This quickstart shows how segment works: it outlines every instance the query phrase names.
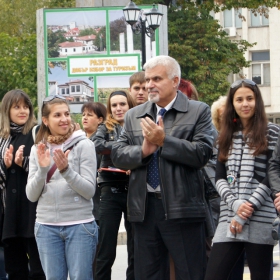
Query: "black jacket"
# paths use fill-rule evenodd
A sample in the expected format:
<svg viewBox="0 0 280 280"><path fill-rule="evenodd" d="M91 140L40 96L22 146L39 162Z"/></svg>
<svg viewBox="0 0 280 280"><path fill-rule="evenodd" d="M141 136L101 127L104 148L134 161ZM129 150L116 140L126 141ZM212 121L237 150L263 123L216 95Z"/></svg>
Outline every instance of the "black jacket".
<svg viewBox="0 0 280 280"><path fill-rule="evenodd" d="M1 200L0 205L0 222L2 226L1 230L2 236L2 241L8 238L19 237L29 238L34 236L34 227L35 223L37 202L35 203L28 200L25 192L26 188L28 173L28 168L26 170L14 163L15 154L20 145L25 145L23 152L23 156L29 158L31 148L34 143L32 135L32 130L30 130L28 134L24 135L21 133L12 134L11 144L14 146L13 161L11 167L7 169L3 165L7 180L6 181L6 205L5 212ZM3 161L1 158L1 165Z"/></svg>
<svg viewBox="0 0 280 280"><path fill-rule="evenodd" d="M111 159L111 152L112 146L118 139L122 129L121 125L115 125L114 130L109 132L105 125L106 124L102 124L98 127L97 131L93 137L93 141L96 149L96 153L102 155L101 159L100 168L103 167L107 168L110 167L114 167L113 163ZM109 172L103 171L98 173L98 183L101 187L101 185L124 187L128 185L128 177L125 173L113 172Z"/></svg>
<svg viewBox="0 0 280 280"><path fill-rule="evenodd" d="M205 212L203 182L200 169L207 163L212 153L213 139L213 132L211 121L210 109L207 105L201 102L188 100L188 98L179 91L177 97L171 109L167 111L164 117L164 127L166 135L164 141L163 147L159 149L159 166L161 181L161 190L163 199L163 203L166 215L166 219L187 218L205 218ZM142 154L141 147L143 140L142 130L140 124L140 119L147 116L155 120L156 110L155 104L147 102L143 104L133 108L126 113L124 127L121 135L118 141L114 143L111 156L116 167L127 169L131 169L128 196L128 219L132 222L140 222L144 220L147 188L147 166L152 156L142 159Z"/></svg>

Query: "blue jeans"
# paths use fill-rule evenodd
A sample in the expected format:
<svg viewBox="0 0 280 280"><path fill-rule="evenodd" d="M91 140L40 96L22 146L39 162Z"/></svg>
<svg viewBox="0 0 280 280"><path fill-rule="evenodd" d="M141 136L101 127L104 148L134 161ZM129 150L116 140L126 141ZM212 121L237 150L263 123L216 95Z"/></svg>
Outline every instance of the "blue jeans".
<svg viewBox="0 0 280 280"><path fill-rule="evenodd" d="M95 221L89 223L66 226L52 226L35 223L35 235L42 265L47 279L50 280L67 280L68 271L71 280L93 280L92 265L95 256L98 239L98 228Z"/></svg>

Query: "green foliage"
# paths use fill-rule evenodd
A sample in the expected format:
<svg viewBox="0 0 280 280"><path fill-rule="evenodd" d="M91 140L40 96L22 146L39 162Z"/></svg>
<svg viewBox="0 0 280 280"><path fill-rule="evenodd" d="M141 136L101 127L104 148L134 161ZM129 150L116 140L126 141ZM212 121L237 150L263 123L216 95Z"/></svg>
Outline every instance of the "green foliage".
<svg viewBox="0 0 280 280"><path fill-rule="evenodd" d="M95 30L92 28L87 28L85 29L80 31L80 32L79 36L94 35L96 35L97 34Z"/></svg>
<svg viewBox="0 0 280 280"><path fill-rule="evenodd" d="M168 12L169 44L169 54L177 58L182 67L182 76L193 81L197 87L201 98L209 104L220 94L225 94L228 86L226 79L227 75L231 72L237 73L241 67L246 67L250 64L244 60L242 54L250 45L247 41L233 42L229 41L225 33L221 32L218 24L208 16L211 9L217 10L235 7L247 7L262 13L262 5L280 8L279 1L268 0L264 1L256 0L237 1L233 0L226 1L223 6L212 0L204 1L196 0L197 7L192 6L192 0L160 0L135 0L136 5L158 3L166 5L170 8ZM36 44L36 10L42 8L66 8L75 7L75 0L14 0L10 1L0 0L1 31L0 36L0 100L9 89L20 88L26 91L32 99L34 105L37 104L37 77ZM48 43L51 47L49 57L58 57L58 44L66 40L61 31L53 34L48 34ZM103 26L97 34L95 45L102 50L106 47L106 30ZM136 49L140 48L141 36L134 35L134 45ZM48 65L50 73L53 66L65 67L65 63L52 62ZM175 4L181 7L181 10L176 10L171 6Z"/></svg>
<svg viewBox="0 0 280 280"><path fill-rule="evenodd" d="M49 28L47 31L48 35L47 34L48 44L48 56L51 57L58 57L59 55L59 44L63 42L67 41L65 37L62 35L66 32L60 30L56 32L52 32Z"/></svg>
<svg viewBox="0 0 280 280"><path fill-rule="evenodd" d="M46 5L46 7L51 8L68 8L75 7L76 3L76 1L74 0L45 0L41 2L44 2L44 5Z"/></svg>
<svg viewBox="0 0 280 280"><path fill-rule="evenodd" d="M111 49L112 51L119 50L119 34L125 32L126 32L126 23L124 17L115 20L110 23L110 37Z"/></svg>
<svg viewBox="0 0 280 280"><path fill-rule="evenodd" d="M81 128L83 128L82 123L82 114L71 114L71 117L74 122L79 124Z"/></svg>
<svg viewBox="0 0 280 280"><path fill-rule="evenodd" d="M239 8L259 9L260 7L264 6L272 8L272 7L276 7L280 10L280 1L278 0L238 0L240 1L232 0L215 0L217 1L211 0L194 0L196 1L190 0L137 0L133 1L138 5L143 4L153 4L153 3L165 5L169 7L173 5L174 6L179 6L183 8L186 8L190 3L194 3L198 6L200 6L209 11L214 10L214 8L217 12L224 9Z"/></svg>
<svg viewBox="0 0 280 280"><path fill-rule="evenodd" d="M75 7L75 0L59 0L55 1L45 0L11 0L13 1L0 0L0 16L1 20L0 47L0 101L6 92L12 89L19 88L25 91L30 97L35 109L35 114L37 111L37 71L36 28L36 10L42 8L62 8Z"/></svg>
<svg viewBox="0 0 280 280"><path fill-rule="evenodd" d="M106 46L106 27L104 26L102 27L101 27L97 34L94 45L97 46L97 47L99 51L103 51Z"/></svg>
<svg viewBox="0 0 280 280"><path fill-rule="evenodd" d="M34 106L37 102L37 90L36 53L36 34L24 34L20 37L14 37L4 33L0 33L0 46L1 44L0 53L0 99L2 99L4 94L10 90L17 88L24 90L30 97L32 100Z"/></svg>
<svg viewBox="0 0 280 280"><path fill-rule="evenodd" d="M182 72L182 77L189 80L194 83L198 91L200 100L204 101L210 105L221 95L225 95L228 91L229 85L227 78L230 73L238 73L244 67L250 67L250 62L245 60L244 53L247 49L254 45L244 40L235 41L231 41L227 35L222 29L218 22L211 17L209 11L215 6L222 8L211 1L203 1L203 5L198 2L177 0L177 6L169 6L168 13L168 29L169 55L175 58L180 64ZM171 1L155 1L158 3L169 5ZM152 4L153 1L145 0L145 4Z"/></svg>
<svg viewBox="0 0 280 280"><path fill-rule="evenodd" d="M43 8L66 8L75 7L75 0L23 0L11 0L13 1L0 0L0 4L1 32L6 33L13 36L19 36L26 33L36 33L36 10Z"/></svg>
<svg viewBox="0 0 280 280"><path fill-rule="evenodd" d="M244 53L251 44L243 40L234 42L230 40L225 32L221 30L217 21L212 18L207 10L197 7L191 3L186 9L176 10L171 7L168 19L169 19L169 54L176 59L180 63L182 71L182 77L189 79L195 84L199 93L200 99L209 104L210 104L220 96L226 94L228 89L229 84L226 77L232 72L237 73L244 67L249 67L250 63L244 59Z"/></svg>

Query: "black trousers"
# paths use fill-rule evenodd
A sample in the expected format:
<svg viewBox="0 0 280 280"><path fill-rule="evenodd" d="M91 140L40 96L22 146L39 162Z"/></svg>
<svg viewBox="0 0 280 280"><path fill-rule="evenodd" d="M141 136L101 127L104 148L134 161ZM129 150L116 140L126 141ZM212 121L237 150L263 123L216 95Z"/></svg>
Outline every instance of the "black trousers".
<svg viewBox="0 0 280 280"><path fill-rule="evenodd" d="M245 250L252 280L270 280L270 271L272 260L273 246L271 245L256 244L245 242L223 242L221 243L214 243L210 256L207 267L206 275L205 280L224 280L228 279L231 272L234 266L242 254L245 248Z"/></svg>
<svg viewBox="0 0 280 280"><path fill-rule="evenodd" d="M5 270L8 275L9 280L46 280L41 264L35 238L10 238L5 240L4 247L4 252Z"/></svg>
<svg viewBox="0 0 280 280"><path fill-rule="evenodd" d="M176 280L203 280L206 267L205 231L203 220L195 221L191 219L182 219L166 220L162 200L148 194L147 207L144 223L134 223L135 257L135 276L136 280L161 280L161 263L167 259L167 261L170 254L174 261Z"/></svg>
<svg viewBox="0 0 280 280"><path fill-rule="evenodd" d="M0 247L0 280L4 280L4 279L6 280L7 279L6 276L5 268L4 259L4 248L2 247Z"/></svg>
<svg viewBox="0 0 280 280"><path fill-rule="evenodd" d="M128 267L126 273L126 280L134 280L134 264L133 233L133 229L131 223L127 221L127 192L119 193L113 193L109 190L101 189L101 198L99 208L99 225L100 229L99 242L99 250L97 256L96 265L95 280L111 280L111 268L115 260L116 255L116 251L118 232L123 212L124 214L125 226L127 234Z"/></svg>

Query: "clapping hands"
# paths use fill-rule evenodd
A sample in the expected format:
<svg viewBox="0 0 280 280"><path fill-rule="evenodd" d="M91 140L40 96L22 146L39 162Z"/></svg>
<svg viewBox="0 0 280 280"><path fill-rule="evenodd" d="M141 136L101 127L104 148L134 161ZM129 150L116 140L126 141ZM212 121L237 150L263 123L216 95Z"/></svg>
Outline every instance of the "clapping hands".
<svg viewBox="0 0 280 280"><path fill-rule="evenodd" d="M4 162L6 166L6 168L10 168L11 164L12 166L13 156L13 151L14 149L12 145L9 145L9 148L6 149L4 156Z"/></svg>
<svg viewBox="0 0 280 280"><path fill-rule="evenodd" d="M47 147L45 143L41 142L37 145L37 150L38 160L40 167L46 167L50 165L51 161L51 157L49 148ZM68 166L68 155L70 152L70 150L68 150L64 153L61 149L57 149L53 151L53 159L59 171L60 171L64 169Z"/></svg>
<svg viewBox="0 0 280 280"><path fill-rule="evenodd" d="M9 148L6 149L4 156L4 162L6 166L6 168L10 168L12 164L13 160L13 155L14 147L10 143ZM23 153L25 145L21 145L16 152L15 157L15 162L18 166L22 167L23 159Z"/></svg>
<svg viewBox="0 0 280 280"><path fill-rule="evenodd" d="M42 167L46 167L50 165L51 160L50 155L50 151L48 147L47 147L45 143L41 142L38 144L37 145L37 150L38 162L41 168Z"/></svg>

